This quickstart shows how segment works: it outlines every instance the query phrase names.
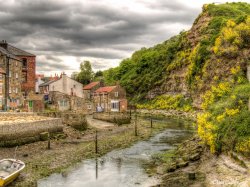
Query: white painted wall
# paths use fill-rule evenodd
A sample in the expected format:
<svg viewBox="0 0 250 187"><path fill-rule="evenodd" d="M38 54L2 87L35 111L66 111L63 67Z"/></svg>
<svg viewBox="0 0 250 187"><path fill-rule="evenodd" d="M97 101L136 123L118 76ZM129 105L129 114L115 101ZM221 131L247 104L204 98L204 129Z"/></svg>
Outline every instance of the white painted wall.
<svg viewBox="0 0 250 187"><path fill-rule="evenodd" d="M64 74L61 76L63 77L58 80L50 84L50 91L58 91L65 94L71 95L72 90L74 94L75 95L79 97L83 98L83 85L80 83L68 77Z"/></svg>
<svg viewBox="0 0 250 187"><path fill-rule="evenodd" d="M38 93L39 93L39 85L45 82L41 80L41 77L38 77L38 78L35 85L35 92Z"/></svg>

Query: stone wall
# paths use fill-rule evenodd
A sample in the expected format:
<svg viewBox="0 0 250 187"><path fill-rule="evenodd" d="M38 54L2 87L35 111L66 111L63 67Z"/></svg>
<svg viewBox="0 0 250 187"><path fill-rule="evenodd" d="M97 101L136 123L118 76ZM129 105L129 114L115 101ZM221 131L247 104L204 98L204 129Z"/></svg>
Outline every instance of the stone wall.
<svg viewBox="0 0 250 187"><path fill-rule="evenodd" d="M125 124L129 124L131 122L130 117L127 113L116 113L118 112L110 113L105 112L101 113L95 113L93 114L93 118L96 119L105 121L118 124L118 125Z"/></svg>
<svg viewBox="0 0 250 187"><path fill-rule="evenodd" d="M21 121L6 122L2 121L0 125L0 147L10 147L18 145L21 145L41 140L41 133L46 132L52 133L52 134L56 133L63 132L63 129L62 120L57 118L58 119L47 118L46 119L37 121L29 121L25 122ZM29 115L33 115L31 114L28 114L25 116Z"/></svg>
<svg viewBox="0 0 250 187"><path fill-rule="evenodd" d="M44 112L40 113L36 113L40 116L43 116L55 118L59 118L61 119L63 124L68 125L78 130L86 130L88 126L85 114L70 112Z"/></svg>
<svg viewBox="0 0 250 187"><path fill-rule="evenodd" d="M49 93L49 97L53 104L50 106L48 107L53 107L57 110L62 111L79 111L87 113L91 113L92 111L88 109L88 105L91 104L91 108L92 108L92 104L89 102L88 102L83 98L75 96L68 95L57 91L50 91Z"/></svg>

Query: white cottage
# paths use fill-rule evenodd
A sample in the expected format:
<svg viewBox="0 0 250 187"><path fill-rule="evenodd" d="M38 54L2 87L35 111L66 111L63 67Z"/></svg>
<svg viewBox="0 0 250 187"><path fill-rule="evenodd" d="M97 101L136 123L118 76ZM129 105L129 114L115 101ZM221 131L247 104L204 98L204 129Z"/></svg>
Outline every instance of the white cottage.
<svg viewBox="0 0 250 187"><path fill-rule="evenodd" d="M47 101L56 109L61 111L70 110L82 110L84 98L83 89L83 85L80 83L72 79L65 74L63 74L60 78L56 80L52 80L42 84L39 86L40 92L41 93L45 95L45 101Z"/></svg>
<svg viewBox="0 0 250 187"><path fill-rule="evenodd" d="M48 91L55 91L72 96L75 96L83 98L83 85L80 83L72 79L65 74L62 74L62 77L59 79L55 81L53 81L50 85L50 90Z"/></svg>
<svg viewBox="0 0 250 187"><path fill-rule="evenodd" d="M49 94L49 92L60 92L61 94L65 94L71 96L76 96L82 98L83 98L83 85L80 83L72 79L65 74L62 74L61 78L60 78L57 80L52 80L48 82L44 83L39 86L40 92L44 94Z"/></svg>

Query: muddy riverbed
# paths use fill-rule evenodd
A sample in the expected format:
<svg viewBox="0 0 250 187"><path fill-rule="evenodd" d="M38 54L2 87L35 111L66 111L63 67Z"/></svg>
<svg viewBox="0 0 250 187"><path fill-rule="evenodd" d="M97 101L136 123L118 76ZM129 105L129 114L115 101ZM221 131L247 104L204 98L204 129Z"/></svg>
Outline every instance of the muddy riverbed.
<svg viewBox="0 0 250 187"><path fill-rule="evenodd" d="M168 150L174 149L177 144L190 137L193 132L192 126L190 122L170 119L166 119L160 122L167 126L166 130L161 132L147 140L141 141L138 142L131 147L119 150L114 150L103 156L98 158L85 160L80 163L75 167L70 169L66 172L58 174L54 174L37 182L38 187L75 187L85 186L98 187L112 186L116 187L121 186L152 186L160 183L160 179L148 176L145 171L143 165L149 161L152 155Z"/></svg>

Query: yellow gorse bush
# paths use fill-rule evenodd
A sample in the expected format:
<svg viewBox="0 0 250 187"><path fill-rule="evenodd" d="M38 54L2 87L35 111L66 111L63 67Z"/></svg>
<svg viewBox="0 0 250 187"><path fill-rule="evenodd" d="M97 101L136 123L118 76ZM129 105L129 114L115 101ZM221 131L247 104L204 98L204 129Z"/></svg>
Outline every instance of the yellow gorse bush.
<svg viewBox="0 0 250 187"><path fill-rule="evenodd" d="M236 146L236 150L239 152L246 153L250 154L250 137L247 139L243 140L243 141L238 143Z"/></svg>
<svg viewBox="0 0 250 187"><path fill-rule="evenodd" d="M221 82L223 83L219 83L218 86L212 86L210 91L209 89L204 95L203 98L202 109L207 109L213 102L214 104L215 99L218 98L222 97L222 96L227 94L230 90L230 83L228 82Z"/></svg>
<svg viewBox="0 0 250 187"><path fill-rule="evenodd" d="M215 151L215 145L216 135L213 131L215 130L216 126L213 124L211 122L210 117L211 119L211 114L207 112L206 112L202 114L199 114L197 117L198 130L198 134L204 142L205 143L210 146L210 150L213 154Z"/></svg>
<svg viewBox="0 0 250 187"><path fill-rule="evenodd" d="M239 48L246 47L245 45L246 43L249 47L250 27L250 17L248 16L245 22L243 22L237 25L233 20L228 20L228 21L226 25L221 31L220 36L216 38L214 46L212 49L215 54L220 55L225 55L229 57L233 55L238 53Z"/></svg>
<svg viewBox="0 0 250 187"><path fill-rule="evenodd" d="M179 110L188 111L192 110L191 102L190 100L186 100L183 95L179 94L177 95L163 95L159 96L148 102L143 104L137 104L137 108L142 109L154 109L171 110Z"/></svg>

